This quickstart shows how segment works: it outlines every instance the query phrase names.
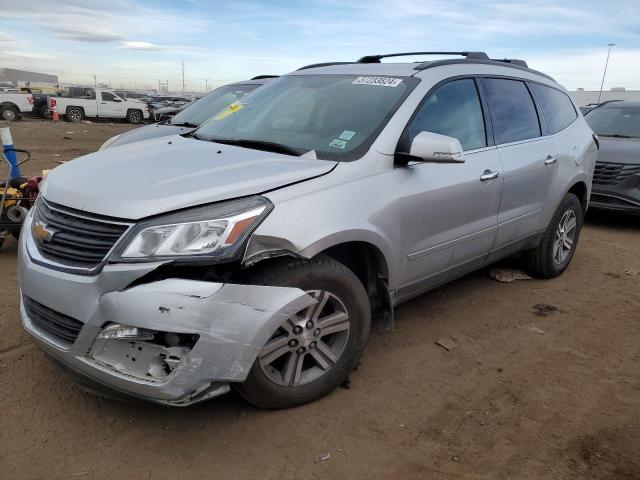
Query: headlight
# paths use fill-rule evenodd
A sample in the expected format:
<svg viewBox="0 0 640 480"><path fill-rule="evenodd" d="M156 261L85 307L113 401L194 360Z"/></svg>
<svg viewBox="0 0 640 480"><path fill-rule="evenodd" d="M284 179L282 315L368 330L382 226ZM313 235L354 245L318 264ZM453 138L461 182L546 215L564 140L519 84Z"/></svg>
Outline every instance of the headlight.
<svg viewBox="0 0 640 480"><path fill-rule="evenodd" d="M121 135L122 134L118 135L117 135L110 138L102 144L98 151L99 151L103 150L107 148L118 139Z"/></svg>
<svg viewBox="0 0 640 480"><path fill-rule="evenodd" d="M232 258L237 254L247 238L272 209L273 205L265 197L251 197L245 199L227 202L216 205L196 208L156 218L136 225L124 239L114 253L114 257L120 261L129 261L175 259L187 257Z"/></svg>

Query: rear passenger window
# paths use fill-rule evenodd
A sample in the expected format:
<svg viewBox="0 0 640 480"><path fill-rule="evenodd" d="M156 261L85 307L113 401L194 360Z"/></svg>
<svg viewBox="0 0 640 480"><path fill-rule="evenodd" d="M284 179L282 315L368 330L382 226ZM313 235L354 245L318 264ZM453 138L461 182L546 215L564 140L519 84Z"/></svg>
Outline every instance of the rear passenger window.
<svg viewBox="0 0 640 480"><path fill-rule="evenodd" d="M550 131L549 134L554 134L562 130L572 123L578 117L572 102L566 94L558 90L541 84L531 83L531 87L538 101Z"/></svg>
<svg viewBox="0 0 640 480"><path fill-rule="evenodd" d="M470 150L487 146L483 114L474 79L462 79L449 82L441 86L431 93L420 109L409 128L410 142L412 142L415 136L422 131L426 131L449 136L459 140L464 150Z"/></svg>
<svg viewBox="0 0 640 480"><path fill-rule="evenodd" d="M496 144L502 144L539 137L541 134L539 121L533 100L524 82L516 80L502 79L484 79Z"/></svg>

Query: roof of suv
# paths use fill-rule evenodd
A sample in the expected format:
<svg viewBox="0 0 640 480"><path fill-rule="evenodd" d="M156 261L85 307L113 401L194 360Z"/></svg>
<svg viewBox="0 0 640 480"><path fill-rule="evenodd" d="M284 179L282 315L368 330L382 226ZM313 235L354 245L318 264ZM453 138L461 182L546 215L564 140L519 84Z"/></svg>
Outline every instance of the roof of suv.
<svg viewBox="0 0 640 480"><path fill-rule="evenodd" d="M300 68L294 74L312 69L314 73L374 74L383 75L413 76L421 71L436 67L448 65L486 65L519 70L531 74L541 76L554 82L553 78L541 72L528 68L526 61L514 59L491 59L483 52L408 52L406 53L379 55L372 55L363 57L356 62L331 62L308 65ZM381 59L389 57L412 56L420 57L425 55L458 55L464 58L442 59L411 63L381 63Z"/></svg>

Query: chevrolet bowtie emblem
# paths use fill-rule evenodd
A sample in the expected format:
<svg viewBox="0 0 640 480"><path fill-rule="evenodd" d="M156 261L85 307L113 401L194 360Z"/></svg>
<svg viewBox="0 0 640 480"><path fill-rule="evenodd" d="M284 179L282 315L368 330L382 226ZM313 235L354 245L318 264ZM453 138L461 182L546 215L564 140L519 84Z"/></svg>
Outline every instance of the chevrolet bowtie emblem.
<svg viewBox="0 0 640 480"><path fill-rule="evenodd" d="M35 239L39 243L50 242L56 231L48 229L46 224L40 222L36 222L32 228L32 233Z"/></svg>

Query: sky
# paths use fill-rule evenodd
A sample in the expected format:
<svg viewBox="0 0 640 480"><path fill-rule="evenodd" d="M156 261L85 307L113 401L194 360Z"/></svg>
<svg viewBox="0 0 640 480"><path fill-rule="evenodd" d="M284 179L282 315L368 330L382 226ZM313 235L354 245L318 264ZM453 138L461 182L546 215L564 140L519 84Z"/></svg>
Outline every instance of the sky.
<svg viewBox="0 0 640 480"><path fill-rule="evenodd" d="M181 61L184 60L186 90L197 91L262 74L283 74L310 63L330 61L352 61L364 55L408 51L485 51L493 58L518 58L526 60L531 67L549 74L569 89L599 90L608 43L614 43L604 88L621 87L640 90L640 0L580 1L544 0L362 0L265 1L147 0L0 0L0 68L15 68L58 75L61 82L93 84L93 77L116 88L157 88L159 80L168 80L170 90L182 90Z"/></svg>

